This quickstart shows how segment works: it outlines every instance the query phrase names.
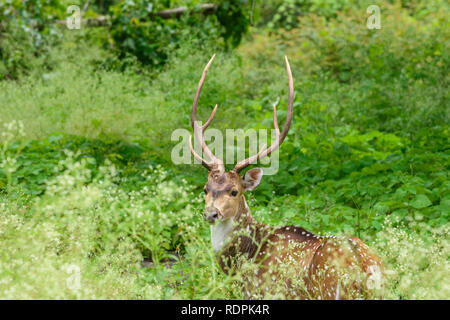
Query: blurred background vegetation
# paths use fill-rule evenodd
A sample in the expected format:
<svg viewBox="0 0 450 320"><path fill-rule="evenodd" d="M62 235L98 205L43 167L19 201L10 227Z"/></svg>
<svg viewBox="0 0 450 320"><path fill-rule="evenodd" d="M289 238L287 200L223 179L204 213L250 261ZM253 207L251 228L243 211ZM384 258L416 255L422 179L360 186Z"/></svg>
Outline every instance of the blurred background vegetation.
<svg viewBox="0 0 450 320"><path fill-rule="evenodd" d="M378 1L288 0L173 1L127 0L77 1L55 0L0 0L0 183L0 280L0 298L241 298L235 279L224 275L218 269L209 245L208 226L201 220L203 184L207 174L200 165L174 165L171 160L171 149L180 142L171 140L172 131L180 127L190 130L190 108L203 67L213 53L217 53L200 100L200 117L205 120L216 103L220 104L213 127L223 130L227 128L260 129L272 127L272 103L279 100L279 122L284 121L287 105L287 81L283 63L284 54L289 57L295 82L294 118L291 129L280 151L280 169L277 175L265 177L256 191L248 197L256 219L273 225L296 224L320 234L346 234L358 236L378 251L391 272L386 298L401 299L450 298L448 233L450 208L449 151L449 6L447 1L393 0ZM67 276L65 266L75 264L82 269L82 289L70 291L65 284ZM74 4L84 9L81 29L69 30L63 23L68 16L67 7ZM367 29L367 8L374 3L381 8L381 29ZM185 13L167 18L160 12L183 7ZM152 260L152 268L139 268L142 258ZM170 270L163 265L169 261L176 261Z"/></svg>

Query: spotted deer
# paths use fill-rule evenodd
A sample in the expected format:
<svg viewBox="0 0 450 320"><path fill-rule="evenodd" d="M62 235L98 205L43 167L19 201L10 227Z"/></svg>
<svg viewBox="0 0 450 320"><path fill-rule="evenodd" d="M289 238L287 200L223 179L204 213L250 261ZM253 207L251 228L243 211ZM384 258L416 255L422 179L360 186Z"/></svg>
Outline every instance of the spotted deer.
<svg viewBox="0 0 450 320"><path fill-rule="evenodd" d="M285 139L290 127L293 113L294 88L292 74L287 57L285 57L289 88L288 111L283 129L280 134L275 104L273 108L273 121L276 137L271 147L264 146L258 153L237 163L233 170L226 172L223 160L215 156L206 144L203 133L212 121L217 109L217 104L203 126L197 122L197 107L200 94L209 68L215 56L206 65L198 85L192 106L191 121L195 136L209 161L197 154L192 145L192 134L189 140L190 149L195 159L208 169L208 181L204 187L205 199L205 208L203 216L210 224L212 246L218 257L221 268L226 272L232 272L246 261L251 261L255 267L248 276L243 294L251 298L279 297L298 299L348 299L377 297L376 293L383 274L383 266L381 260L359 238L353 237L318 236L298 226L274 227L262 224L253 218L244 196L244 192L253 190L260 184L263 174L263 168L254 168L241 175L242 170L259 160L269 155L279 147Z"/></svg>

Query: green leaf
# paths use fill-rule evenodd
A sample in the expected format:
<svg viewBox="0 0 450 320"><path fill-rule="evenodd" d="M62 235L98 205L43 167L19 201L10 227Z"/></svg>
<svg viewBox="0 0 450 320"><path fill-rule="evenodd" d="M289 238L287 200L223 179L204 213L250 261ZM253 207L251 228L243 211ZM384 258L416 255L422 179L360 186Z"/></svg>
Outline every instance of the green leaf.
<svg viewBox="0 0 450 320"><path fill-rule="evenodd" d="M428 197L426 195L420 194L421 195L417 195L410 203L411 206L417 209L419 209L427 207L431 205L432 204Z"/></svg>

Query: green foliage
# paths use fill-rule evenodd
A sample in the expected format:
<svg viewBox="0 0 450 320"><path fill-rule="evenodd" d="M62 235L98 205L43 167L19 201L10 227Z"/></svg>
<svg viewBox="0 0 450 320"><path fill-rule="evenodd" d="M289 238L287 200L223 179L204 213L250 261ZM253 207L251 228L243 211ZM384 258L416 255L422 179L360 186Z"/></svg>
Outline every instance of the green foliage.
<svg viewBox="0 0 450 320"><path fill-rule="evenodd" d="M91 5L96 7L96 9L95 11L100 13L103 14L108 14L110 8L120 2L120 0L100 0L98 1L94 1L96 2Z"/></svg>
<svg viewBox="0 0 450 320"><path fill-rule="evenodd" d="M129 53L135 55L138 59L144 63L149 63L154 65L163 64L167 58L167 53L174 49L173 44L177 39L175 32L177 25L172 21L166 23L162 18L156 17L149 18L149 15L155 10L161 9L162 5L154 9L152 1L142 0L144 1L133 2L125 1L118 4L111 9L112 20L110 32L115 45L123 57Z"/></svg>
<svg viewBox="0 0 450 320"><path fill-rule="evenodd" d="M448 54L447 5L438 1L383 4L381 30L367 30L365 8L361 3L337 8L325 6L321 13L319 4L327 1L291 2L304 5L302 18L291 25L292 30L278 33L267 27L253 29L252 38L244 38L239 48L225 51L221 45L239 35L225 26L238 15L237 30L245 28L244 2L228 2L237 10L222 8L226 23L218 21L220 13L207 17L195 14L171 21L150 19L147 12L120 0L112 10L123 8L115 17L122 20L109 28L121 39L123 71L108 67L109 61L116 61L115 53L103 45L109 36L102 27L63 32L62 40L46 47L49 69L33 58L35 45L29 33L24 33L18 17L7 21L6 28L17 28L20 41L14 42L10 32L0 40L0 52L7 53L8 69L29 71L15 81L0 81L0 241L5 248L0 254L0 298L62 298L243 299L238 283L244 275L225 276L219 269L210 245L208 225L200 218L203 209L202 188L207 176L200 165L173 165L170 152L178 142L171 139L173 129L190 129L189 113L202 67L215 51L218 55L208 74L200 100L199 119L206 119L216 102L220 105L212 126L216 128L269 128L272 124L272 103L277 100L279 123L285 120L287 100L287 83L282 57L288 55L295 79L294 117L289 135L280 149L280 167L277 175L265 176L256 191L246 196L255 219L273 225L296 224L319 234L347 234L359 237L378 253L386 265L388 280L385 299L449 299L448 285L450 189L449 166ZM81 288L75 291L66 285L71 265L81 269ZM185 4L182 0L156 4L154 11ZM215 43L209 38L224 32L232 38ZM147 69L134 57L141 54L138 59L151 65L165 64L164 68ZM158 30L174 31L164 37ZM191 2L193 12L199 2ZM141 267L144 257L149 267Z"/></svg>
<svg viewBox="0 0 450 320"><path fill-rule="evenodd" d="M399 79L408 84L421 84L426 81L432 81L437 84L442 83L446 79L449 62L448 56L442 53L448 50L448 43L438 40L448 38L449 34L446 16L450 8L444 6L432 14L422 17L419 23L411 16L407 10L393 6L385 5L383 13L382 28L373 30L367 29L366 22L367 14L363 11L355 9L349 9L347 13L338 17L327 19L320 15L312 14L305 15L299 23L299 27L292 31L283 33L283 41L280 43L300 65L305 72L312 73L321 76L326 75L337 79L342 82L349 83L356 80L369 79L379 81L392 81ZM276 48L277 42L280 36L274 34L274 42L272 48ZM373 94L378 95L378 88L375 87ZM273 55L269 50L266 54Z"/></svg>
<svg viewBox="0 0 450 320"><path fill-rule="evenodd" d="M202 14L199 10L199 1L189 2L188 8L191 13L183 15L179 18L165 19L155 14L177 4L172 2L162 1L138 0L140 1L122 1L111 8L111 17L110 32L112 40L122 59L131 55L136 57L142 63L157 66L165 64L169 54L179 47L181 43L187 39L195 39L200 47L204 47L205 43L217 41L219 37L223 38L225 45L229 43L235 47L241 42L242 37L247 31L249 24L247 9L247 0L218 1L217 7L213 9L213 14Z"/></svg>
<svg viewBox="0 0 450 320"><path fill-rule="evenodd" d="M60 18L65 9L59 0L34 1L30 0L20 1L12 1L0 0L0 81L4 79L17 79L21 74L29 72L32 67L33 62L36 63L36 56L44 55L48 52L47 45L58 40L58 35L54 28L49 26L48 21L53 19ZM51 66L45 64L41 67L46 68Z"/></svg>
<svg viewBox="0 0 450 320"><path fill-rule="evenodd" d="M227 276L219 271L214 254L208 240L208 230L199 213L203 201L200 192L196 192L182 179L177 181L160 166L143 168L139 171L140 181L135 190L128 189L129 175L123 170L106 162L93 174L94 158L67 151L55 167L58 174L46 180L45 192L38 197L26 198L13 183L7 194L0 194L0 240L8 249L0 253L0 279L5 285L0 288L0 296L4 298L69 298L73 299L114 298L180 299L243 298L238 286L243 274ZM416 218L423 225L417 230L401 226L395 227L389 221L379 229L370 245L378 251L386 265L386 273L389 280L384 297L390 299L445 299L449 293L445 283L448 260L448 226L434 228ZM143 256L151 257L150 267L140 267ZM313 203L309 203L309 214L319 216L319 212ZM296 221L293 208L285 213L291 223ZM271 215L278 214L287 209L280 206ZM73 286L74 276L79 276L79 287ZM340 215L347 215L345 208L336 208ZM331 220L323 219L323 225L332 224ZM11 151L10 159L19 155ZM315 226L319 225L318 221L313 221ZM260 217L260 209L255 213Z"/></svg>
<svg viewBox="0 0 450 320"><path fill-rule="evenodd" d="M46 24L49 19L58 18L62 18L65 11L64 1L54 0L2 0L0 3L1 13L5 19L6 18L20 20L20 23L39 28L41 30L47 28Z"/></svg>
<svg viewBox="0 0 450 320"><path fill-rule="evenodd" d="M33 53L35 50L31 36L21 28L13 23L8 24L3 21L0 24L0 79L15 79L22 73L27 71L30 67L30 62L33 57Z"/></svg>
<svg viewBox="0 0 450 320"><path fill-rule="evenodd" d="M336 17L338 12L353 6L360 7L357 2L347 0L343 1L321 0L272 0L270 1L261 1L258 5L261 9L261 19L260 24L266 25L272 31L276 31L280 28L288 30L299 26L299 20L305 15L309 13L314 13L326 18Z"/></svg>
<svg viewBox="0 0 450 320"><path fill-rule="evenodd" d="M233 47L239 45L242 39L243 35L245 35L248 30L250 24L248 10L249 8L247 0L232 0L230 1L218 1L218 7L215 12L217 19L224 30L220 32L222 36L226 42L226 43L230 42Z"/></svg>

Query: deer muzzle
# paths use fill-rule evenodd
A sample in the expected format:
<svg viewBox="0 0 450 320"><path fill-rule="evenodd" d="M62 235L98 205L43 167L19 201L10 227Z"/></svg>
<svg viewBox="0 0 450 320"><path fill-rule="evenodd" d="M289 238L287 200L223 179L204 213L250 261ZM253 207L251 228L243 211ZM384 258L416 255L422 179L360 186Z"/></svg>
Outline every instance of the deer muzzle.
<svg viewBox="0 0 450 320"><path fill-rule="evenodd" d="M211 207L205 211L204 216L203 214L204 219L212 224L217 220L222 217L222 215L218 209L214 207Z"/></svg>

